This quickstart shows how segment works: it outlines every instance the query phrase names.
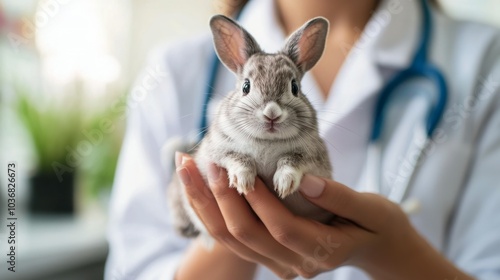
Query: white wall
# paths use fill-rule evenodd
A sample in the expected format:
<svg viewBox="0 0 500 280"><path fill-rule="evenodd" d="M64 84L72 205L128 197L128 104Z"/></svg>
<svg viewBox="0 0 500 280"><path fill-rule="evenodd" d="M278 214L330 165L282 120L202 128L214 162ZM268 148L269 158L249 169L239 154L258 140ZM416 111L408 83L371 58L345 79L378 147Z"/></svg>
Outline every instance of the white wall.
<svg viewBox="0 0 500 280"><path fill-rule="evenodd" d="M182 38L209 31L208 25L208 21L211 15L215 13L215 9L212 1L202 0L131 0L131 16L130 55L130 65L133 74L144 65L147 54L154 46Z"/></svg>
<svg viewBox="0 0 500 280"><path fill-rule="evenodd" d="M460 18L469 19L481 22L492 24L500 27L500 1L496 0L440 0L443 6L449 14L455 17Z"/></svg>

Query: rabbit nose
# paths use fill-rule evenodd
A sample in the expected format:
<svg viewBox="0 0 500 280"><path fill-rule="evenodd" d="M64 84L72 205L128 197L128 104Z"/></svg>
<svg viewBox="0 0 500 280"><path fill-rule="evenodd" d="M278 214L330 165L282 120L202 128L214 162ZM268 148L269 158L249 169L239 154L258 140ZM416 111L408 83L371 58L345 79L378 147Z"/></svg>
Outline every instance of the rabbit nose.
<svg viewBox="0 0 500 280"><path fill-rule="evenodd" d="M277 121L276 120L280 117L269 118L271 117L265 116L264 116L266 120L266 121L271 122Z"/></svg>
<svg viewBox="0 0 500 280"><path fill-rule="evenodd" d="M266 120L269 121L275 121L281 116L283 112L279 105L275 102L269 102L265 107L263 111L263 114Z"/></svg>

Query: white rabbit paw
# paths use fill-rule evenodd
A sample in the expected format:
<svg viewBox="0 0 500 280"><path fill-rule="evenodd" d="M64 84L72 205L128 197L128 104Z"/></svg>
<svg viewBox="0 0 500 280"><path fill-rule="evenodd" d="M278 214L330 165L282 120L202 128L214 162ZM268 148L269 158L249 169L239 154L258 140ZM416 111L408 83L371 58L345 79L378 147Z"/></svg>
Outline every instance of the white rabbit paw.
<svg viewBox="0 0 500 280"><path fill-rule="evenodd" d="M237 191L241 194L246 194L254 189L255 178L257 174L255 169L249 168L244 166L236 165L227 169L229 179L230 187L236 188Z"/></svg>
<svg viewBox="0 0 500 280"><path fill-rule="evenodd" d="M289 195L292 194L298 190L303 174L301 170L290 166L284 165L279 167L275 173L273 178L274 188L279 197L283 199Z"/></svg>

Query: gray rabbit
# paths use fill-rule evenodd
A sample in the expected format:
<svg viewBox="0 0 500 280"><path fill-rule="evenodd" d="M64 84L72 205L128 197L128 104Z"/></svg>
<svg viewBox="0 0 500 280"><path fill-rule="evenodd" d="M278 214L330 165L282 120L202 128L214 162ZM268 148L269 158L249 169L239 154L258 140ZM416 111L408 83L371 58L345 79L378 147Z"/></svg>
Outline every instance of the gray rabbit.
<svg viewBox="0 0 500 280"><path fill-rule="evenodd" d="M205 178L208 164L212 162L226 169L228 173L230 185L243 195L253 190L256 175L259 176L293 213L325 223L333 218L332 214L310 203L297 192L303 175L307 173L322 177L331 178L332 171L325 144L319 136L316 113L308 100L301 90L301 80L305 72L312 68L320 58L323 52L328 31L328 21L320 17L310 20L289 37L283 49L279 53L271 54L263 52L252 36L232 19L217 14L210 21L216 53L223 64L237 76L237 82L235 90L226 96L218 108L216 116L194 155L197 166ZM175 226L182 235L193 238L200 233L210 242L210 237L204 226L190 206L184 191L180 184L174 180L170 187L169 194Z"/></svg>

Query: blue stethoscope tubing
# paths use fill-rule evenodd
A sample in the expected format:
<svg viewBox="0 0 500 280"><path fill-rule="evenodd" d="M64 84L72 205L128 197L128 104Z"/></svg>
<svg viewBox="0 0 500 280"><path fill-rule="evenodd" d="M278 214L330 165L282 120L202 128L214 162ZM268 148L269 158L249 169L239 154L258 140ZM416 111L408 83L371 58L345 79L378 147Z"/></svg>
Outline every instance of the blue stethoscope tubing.
<svg viewBox="0 0 500 280"><path fill-rule="evenodd" d="M429 111L425 124L425 136L426 140L423 146L419 150L418 162L414 165L414 169L410 176L403 178L401 186L391 186L391 190L387 196L391 200L398 203L401 203L409 191L412 179L421 160L423 152L430 142L430 140L443 115L447 102L448 94L448 90L445 78L441 71L429 62L428 56L428 52L431 40L433 22L428 0L420 0L423 20L421 34L421 39L412 62L408 68L397 73L393 77L383 88L380 93L375 107L374 116L374 120L369 142L367 161L365 166L367 190L372 192L381 193L381 183L380 179L381 169L381 157L382 153L381 149L380 140L383 129L385 115L391 100L397 88L412 79L419 78L424 78L430 80L436 85L438 95L435 103ZM216 82L220 66L220 61L215 53L212 59L207 86L203 102L201 121L199 125L199 130L200 140L204 137L208 123L208 105L212 97ZM415 208L415 203L407 203L411 207ZM407 212L411 212L410 208Z"/></svg>
<svg viewBox="0 0 500 280"><path fill-rule="evenodd" d="M429 5L426 0L420 1L423 21L421 33L421 40L411 64L407 69L401 71L393 76L380 92L375 108L372 131L370 137L370 142L368 147L367 160L365 165L366 179L365 184L368 191L382 194L381 183L382 148L380 140L384 124L384 118L393 97L397 88L411 80L417 78L423 78L432 82L436 86L437 97L434 103L429 109L425 124L425 131L417 129L413 135L413 139L405 155L405 159L411 157L414 161L411 166L410 172L401 170L409 167L401 164L396 174L396 178L390 184L387 189L386 197L392 201L401 204L404 210L408 213L412 213L417 211L419 207L419 202L415 199L405 200L408 195L413 180L424 157L424 153L429 147L433 135L443 115L448 99L448 89L446 81L441 71L429 62L428 54L431 41L433 21ZM411 145L417 142L417 139L424 139L423 144L417 145ZM416 154L418 157L411 156Z"/></svg>
<svg viewBox="0 0 500 280"><path fill-rule="evenodd" d="M423 25L420 45L411 63L410 67L396 74L386 85L380 92L377 104L375 110L374 122L370 141L373 142L379 139L382 131L384 116L391 97L397 88L404 83L413 78L423 77L431 80L438 86L438 99L433 109L429 113L426 124L427 136L431 137L439 122L442 117L447 101L448 91L445 79L441 72L434 66L428 62L428 51L430 43L432 27L432 19L429 5L426 0L422 0L421 3L423 14Z"/></svg>
<svg viewBox="0 0 500 280"><path fill-rule="evenodd" d="M205 89L205 94L203 102L202 110L202 114L201 121L199 125L199 140L203 139L207 131L208 123L208 106L213 94L215 89L215 85L220 64L218 56L214 54L212 58L212 62L211 64L209 77L206 90Z"/></svg>

